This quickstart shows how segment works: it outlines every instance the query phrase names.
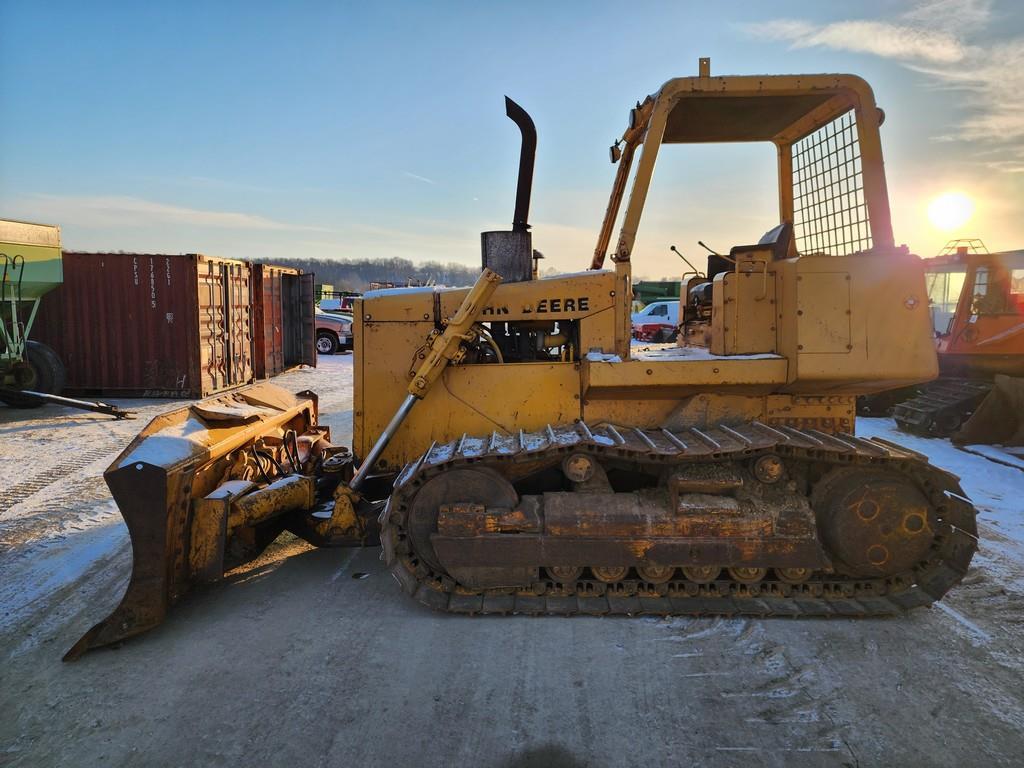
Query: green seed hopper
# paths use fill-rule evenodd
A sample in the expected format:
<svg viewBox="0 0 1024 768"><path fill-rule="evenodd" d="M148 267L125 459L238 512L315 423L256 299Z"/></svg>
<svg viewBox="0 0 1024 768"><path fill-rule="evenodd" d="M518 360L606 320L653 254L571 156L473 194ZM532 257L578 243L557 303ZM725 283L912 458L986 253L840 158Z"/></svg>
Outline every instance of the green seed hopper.
<svg viewBox="0 0 1024 768"><path fill-rule="evenodd" d="M62 284L62 253L59 227L0 219L0 385L6 388L58 394L63 385L64 369L62 362L50 348L28 339L43 295ZM7 396L0 398L14 405Z"/></svg>
<svg viewBox="0 0 1024 768"><path fill-rule="evenodd" d="M639 301L646 305L654 301L674 298L678 299L680 295L680 281L648 281L642 280L635 282L633 288L635 300Z"/></svg>

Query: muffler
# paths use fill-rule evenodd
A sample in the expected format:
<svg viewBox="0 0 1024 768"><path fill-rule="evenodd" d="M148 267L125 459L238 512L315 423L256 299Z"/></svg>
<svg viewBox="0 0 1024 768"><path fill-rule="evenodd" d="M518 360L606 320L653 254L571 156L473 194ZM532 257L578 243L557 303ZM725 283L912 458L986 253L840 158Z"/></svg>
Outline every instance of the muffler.
<svg viewBox="0 0 1024 768"><path fill-rule="evenodd" d="M512 231L491 231L481 233L482 265L484 269L490 269L500 274L505 282L520 282L530 280L533 275L533 257L532 238L528 221L537 139L535 126L527 111L506 96L506 115L519 126L522 137L515 207Z"/></svg>

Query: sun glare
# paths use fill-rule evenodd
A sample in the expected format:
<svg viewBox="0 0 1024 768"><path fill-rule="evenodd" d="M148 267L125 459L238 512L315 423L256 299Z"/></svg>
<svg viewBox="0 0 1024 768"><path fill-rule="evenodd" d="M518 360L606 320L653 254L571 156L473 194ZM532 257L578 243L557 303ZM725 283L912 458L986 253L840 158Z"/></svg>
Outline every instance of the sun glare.
<svg viewBox="0 0 1024 768"><path fill-rule="evenodd" d="M947 192L935 198L928 206L928 215L933 226L940 230L949 232L960 228L970 219L974 211L974 203L970 198L960 192Z"/></svg>

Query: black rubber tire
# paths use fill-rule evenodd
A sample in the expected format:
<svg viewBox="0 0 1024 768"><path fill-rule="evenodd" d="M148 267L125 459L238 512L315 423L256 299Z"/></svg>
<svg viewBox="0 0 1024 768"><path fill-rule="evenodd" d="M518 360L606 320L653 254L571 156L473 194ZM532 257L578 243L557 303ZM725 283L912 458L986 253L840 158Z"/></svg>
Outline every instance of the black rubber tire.
<svg viewBox="0 0 1024 768"><path fill-rule="evenodd" d="M26 342L24 360L31 367L35 375L35 380L27 389L49 394L59 394L63 391L66 381L66 368L54 350L46 345L32 340ZM42 403L30 397L19 397L14 394L6 394L0 400L10 407L21 408L34 408L41 407Z"/></svg>
<svg viewBox="0 0 1024 768"><path fill-rule="evenodd" d="M329 331L321 331L317 333L316 346L317 354L328 354L332 355L336 354L340 346L336 335ZM321 350L321 342L325 342L324 347L328 341L330 345L329 351Z"/></svg>
<svg viewBox="0 0 1024 768"><path fill-rule="evenodd" d="M38 341L27 341L26 346L26 357L30 363L40 375L40 387L36 391L58 395L62 393L66 385L66 368L56 352L48 346Z"/></svg>

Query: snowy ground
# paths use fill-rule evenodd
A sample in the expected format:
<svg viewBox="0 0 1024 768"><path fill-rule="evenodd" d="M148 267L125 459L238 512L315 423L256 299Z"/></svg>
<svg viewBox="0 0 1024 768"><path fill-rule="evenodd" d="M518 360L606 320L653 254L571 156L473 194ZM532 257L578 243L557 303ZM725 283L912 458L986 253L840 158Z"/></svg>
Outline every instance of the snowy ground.
<svg viewBox="0 0 1024 768"><path fill-rule="evenodd" d="M117 602L131 568L127 534L102 483L101 472L149 417L182 404L174 401L124 401L140 415L131 423L49 406L35 413L0 409L0 766L328 765L617 766L641 765L902 766L1021 765L1024 732L1024 471L952 447L947 441L907 437L887 419L861 419L857 431L902 443L958 474L980 510L982 545L967 578L939 607L891 620L771 621L718 619L459 617L432 614L401 595L372 550L314 550L295 542L274 548L250 569L186 597L163 626L112 651L93 652L74 664L61 664L61 653ZM321 394L321 411L339 443L351 436L351 356L338 356L276 380L292 390L312 389Z"/></svg>

